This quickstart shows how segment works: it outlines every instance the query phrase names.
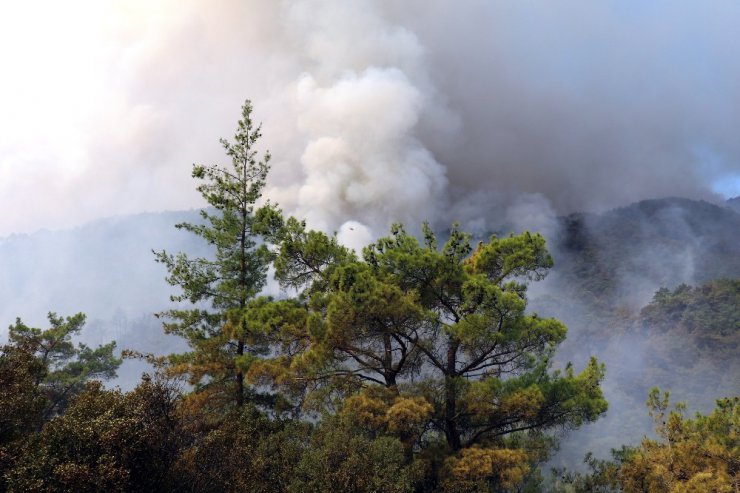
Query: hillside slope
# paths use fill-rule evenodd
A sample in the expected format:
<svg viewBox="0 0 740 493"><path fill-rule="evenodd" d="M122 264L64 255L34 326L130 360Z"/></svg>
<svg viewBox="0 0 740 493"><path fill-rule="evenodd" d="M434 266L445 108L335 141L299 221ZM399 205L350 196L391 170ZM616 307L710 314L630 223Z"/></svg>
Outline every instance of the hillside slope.
<svg viewBox="0 0 740 493"><path fill-rule="evenodd" d="M577 213L560 219L560 231L551 246L555 257L554 282L566 290L564 295L579 299L591 305L608 310L627 305L636 308L647 303L657 288L685 283L702 283L709 280L726 277L740 277L740 214L727 208L700 201L676 198L643 201L599 215Z"/></svg>
<svg viewBox="0 0 740 493"><path fill-rule="evenodd" d="M728 392L740 393L738 367L726 363L738 354L736 324L718 338L704 332L702 337L686 337L688 329L684 323L652 329L642 322L647 312L640 313L661 286L673 291L682 283L698 286L717 278L740 278L740 214L729 208L680 198L644 201L602 214L574 214L557 220L560 227L549 242L556 264L547 280L531 285L531 309L544 316L556 316L569 326L568 338L557 353L556 367L571 361L580 368L592 354L608 364L605 390L612 407L606 419L572 436L562 448L569 451L560 464L576 465L588 449L605 452L609 448L638 438L651 427L642 410L646 389L655 384L675 391L677 399L688 399L698 410L707 408L715 397ZM208 247L192 235L174 228L177 222L199 220L195 211L135 215L97 221L72 230L11 236L0 240L0 338L4 338L6 328L18 315L31 324L43 324L47 310L67 315L81 310L89 316L83 340L95 344L115 339L120 347L163 354L184 349L182 339L165 336L153 313L167 308L171 289L165 282L165 270L154 262L151 250L185 251L195 255L208 255ZM136 382L144 365L126 361L116 383L128 389ZM722 351L694 348L700 344L719 342ZM735 311L721 311L731 319L737 316ZM701 304L705 318L708 304Z"/></svg>
<svg viewBox="0 0 740 493"><path fill-rule="evenodd" d="M740 212L740 196L739 196L727 200L727 204L728 206L736 211Z"/></svg>
<svg viewBox="0 0 740 493"><path fill-rule="evenodd" d="M652 428L644 412L644 402L649 388L656 386L672 391L676 401L688 401L691 410L708 411L718 397L740 394L740 313L736 310L740 300L740 215L729 208L685 199L662 199L641 202L600 215L574 214L561 219L562 228L551 245L556 265L550 277L540 286L533 287L531 307L542 315L557 317L568 325L568 337L556 355L556 366L572 360L578 367L593 354L606 363L607 371L604 388L611 407L605 419L571 435L564 444L555 465L576 465L588 449L606 458L610 448L637 441Z"/></svg>

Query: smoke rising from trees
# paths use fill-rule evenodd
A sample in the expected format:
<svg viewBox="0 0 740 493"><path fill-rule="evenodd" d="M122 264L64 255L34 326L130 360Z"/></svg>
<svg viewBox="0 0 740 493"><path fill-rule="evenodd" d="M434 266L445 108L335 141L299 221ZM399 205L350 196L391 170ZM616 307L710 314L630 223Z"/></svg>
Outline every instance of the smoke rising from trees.
<svg viewBox="0 0 740 493"><path fill-rule="evenodd" d="M594 2L574 0L556 6L530 2L467 2L452 9L445 2L393 2L314 0L266 3L224 0L207 5L197 2L128 2L103 8L92 4L58 14L68 23L35 49L38 71L27 64L11 72L2 101L11 117L2 118L0 147L2 208L23 209L23 214L3 217L1 234L45 227L60 228L103 215L200 206L188 182L191 162L219 162L218 138L229 134L234 109L247 95L253 100L275 159L268 195L319 228L339 230L346 221L358 221L380 235L394 219L416 224L425 218L445 225L456 219L485 231L504 221L520 222L521 204L542 203L542 214L604 209L641 199L671 195L713 200L712 184L739 172L740 148L733 132L740 124L737 108L740 67L735 27L740 19L740 5L718 1L709 8L688 3ZM28 33L6 30L6 50L32 41L34 27ZM55 56L57 76L43 71L45 56ZM23 22L9 14L6 22ZM25 79L33 90L23 92Z"/></svg>

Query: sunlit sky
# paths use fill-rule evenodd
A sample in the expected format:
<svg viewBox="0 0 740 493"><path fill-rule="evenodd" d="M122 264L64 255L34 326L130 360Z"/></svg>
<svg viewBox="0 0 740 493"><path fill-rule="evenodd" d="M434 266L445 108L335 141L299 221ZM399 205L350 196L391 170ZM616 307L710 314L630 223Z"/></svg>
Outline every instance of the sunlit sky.
<svg viewBox="0 0 740 493"><path fill-rule="evenodd" d="M122 205L115 174L120 172L108 163L92 161L101 146L136 155L135 142L127 149L126 143L134 134L147 130L147 106L138 107L127 100L127 76L131 67L142 62L153 47L147 45L146 24L164 13L144 2L71 1L66 2L26 0L0 3L0 60L2 64L2 79L0 83L0 187L0 234L29 231L42 227L56 229L107 214L132 212L140 208L167 207L167 202ZM187 205L183 201L171 203L175 207Z"/></svg>
<svg viewBox="0 0 740 493"><path fill-rule="evenodd" d="M338 208L318 218L329 228L354 219L373 222L363 211L384 200L382 195L353 198L359 185L373 191L379 178L359 156L324 159L327 139L340 139L345 147L356 148L387 118L402 137L382 136L366 155L401 163L421 207L442 192L452 195L476 182L468 165L489 158L500 168L491 183L505 182L523 193L542 194L557 211L648 198L652 179L656 195L681 194L717 200L740 195L740 150L735 125L740 123L740 10L735 2L657 2L649 9L640 2L607 2L600 8L583 1L566 1L555 10L545 2L500 2L500 8L474 1L446 19L449 2L411 2L408 7L370 0L273 2L203 1L26 0L0 2L0 235L70 227L103 216L201 206L188 173L193 162L220 160L219 137L230 135L243 99L254 99L258 118L265 122L265 141L277 158L270 195L299 210L336 204ZM600 164L599 152L625 168L626 180L610 180L624 191L601 204L595 199L608 189L613 163ZM353 106L365 94L375 97L379 86L390 96L350 111L335 111L333 105ZM568 203L568 185L580 190L594 187L593 197ZM348 214L329 191L315 191L325 184L341 187ZM625 106L634 87L649 88ZM562 179L563 198L547 188ZM338 179L332 166L352 168ZM574 156L584 156L584 163L568 167ZM440 121L448 121L455 130L440 130ZM476 94L486 95L479 105L470 103ZM401 211L416 207L406 201L396 207ZM531 148L522 150L518 140L525 137ZM351 122L359 114L373 124ZM530 180L540 169L552 174ZM488 67L479 79L473 67ZM584 108L598 116L580 118ZM361 136L344 136L347 127ZM460 153L466 145L480 150ZM377 103L381 116L369 112ZM382 214L396 213L391 205Z"/></svg>

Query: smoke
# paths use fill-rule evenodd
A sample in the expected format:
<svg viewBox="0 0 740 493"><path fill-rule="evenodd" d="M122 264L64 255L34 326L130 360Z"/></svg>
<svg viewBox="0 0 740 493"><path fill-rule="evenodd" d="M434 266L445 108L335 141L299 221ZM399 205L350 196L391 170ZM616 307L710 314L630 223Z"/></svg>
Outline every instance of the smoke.
<svg viewBox="0 0 740 493"><path fill-rule="evenodd" d="M389 221L417 222L426 214L435 219L444 202L447 183L445 166L439 163L418 135L422 119L433 117L456 122L442 107L431 110L435 93L423 57L423 49L417 37L404 27L388 21L377 3L365 1L345 2L324 1L320 2L294 2L285 9L291 35L305 50L305 70L289 88L295 101L296 115L302 150L300 158L304 179L299 188L294 210L314 227L330 230L339 227L347 234L347 220L358 220L372 228L386 227ZM353 230L365 229L365 225L355 222Z"/></svg>
<svg viewBox="0 0 740 493"><path fill-rule="evenodd" d="M307 75L298 84L299 99L304 107L299 120L309 139L301 159L306 178L299 191L298 212L319 228L326 229L348 217L359 217L375 225L390 217L399 220L418 219L419 210L435 214L439 198L444 196L446 182L445 169L412 134L421 106L421 95L399 69L371 69L360 74L346 76L328 89L318 88L314 79Z"/></svg>
<svg viewBox="0 0 740 493"><path fill-rule="evenodd" d="M355 221L346 221L341 227L337 234L337 240L342 244L360 254L363 248L371 243L373 239L373 233L368 227Z"/></svg>
<svg viewBox="0 0 740 493"><path fill-rule="evenodd" d="M541 2L526 0L444 2L437 0L304 0L273 2L250 0L70 1L28 0L0 3L0 212L0 236L42 228L63 229L98 217L203 206L190 177L191 163L225 163L218 139L232 135L240 104L248 97L254 102L256 120L263 122L262 150L269 149L274 158L265 195L314 227L337 232L338 241L358 251L397 220L413 229L426 219L441 228L455 221L476 234L525 229L540 231L551 241L560 233L556 216L573 211L599 211L647 198L677 196L718 200L712 189L740 195L740 142L735 132L740 126L739 2L720 0L711 3L625 0ZM92 242L86 229L77 240L64 240L66 233L9 238L3 245L2 324L20 315L31 324L42 324L46 309L68 315L81 309L91 315L90 329L101 341L116 337L121 345L165 353L177 350L151 319L140 315L162 309L169 293L161 268L152 262L149 249L188 250L186 240L165 240L172 221L155 221L148 230L101 228ZM639 336L611 336L619 327L606 326L577 299L564 303L572 278L557 277L563 254L553 247L557 271L529 291L535 309L537 299L560 294L552 311L572 328L561 355L581 366L592 353L606 359L609 370L606 385L616 429L627 429L618 403L644 400L643 386L630 401L619 394L645 367L647 341ZM613 275L617 300L635 310L646 303L658 286L693 281L704 272L701 242L692 242L693 236L714 237L718 231L695 232L674 207L664 214L678 240L649 247L650 231L659 220L641 218L636 236L647 239L623 256L632 259ZM738 258L728 241L722 269ZM279 287L271 281L265 292L280 296Z"/></svg>
<svg viewBox="0 0 740 493"><path fill-rule="evenodd" d="M652 7L641 7L632 2L570 2L548 6L533 2L503 2L449 11L433 5L413 23L427 44L434 65L446 67L437 85L449 98L449 103L462 117L462 138L451 148L434 150L444 163L455 155L455 198L474 188L492 187L506 190L544 194L558 211L601 209L645 198L672 195L708 198L707 174L738 172L737 147L726 124L737 119L739 115L725 104L739 93L725 84L739 77L738 63L726 56L739 45L728 22L740 15L738 5L721 1L714 10L692 7L686 3L660 3ZM729 162L710 164L703 149L720 156L735 156ZM447 36L433 36L445 29L454 34Z"/></svg>
<svg viewBox="0 0 740 493"><path fill-rule="evenodd" d="M292 2L195 1L76 2L60 8L39 0L24 6L2 6L2 54L6 65L0 93L0 208L18 212L2 215L0 234L71 226L98 216L201 206L188 174L191 162L224 162L217 138L231 135L239 105L246 96L254 101L257 120L264 122L264 145L275 157L267 195L317 227L335 231L348 221L358 221L377 233L394 221L448 223L455 220L489 230L506 221L508 206L522 197L541 197L544 214L604 209L641 199L668 195L717 199L710 190L740 174L740 145L733 132L740 124L737 108L740 73L737 2L719 1L709 9L691 2L595 2L572 0L554 5L531 2L466 2L454 6L438 1L304 0ZM54 23L40 22L33 12L53 6Z"/></svg>

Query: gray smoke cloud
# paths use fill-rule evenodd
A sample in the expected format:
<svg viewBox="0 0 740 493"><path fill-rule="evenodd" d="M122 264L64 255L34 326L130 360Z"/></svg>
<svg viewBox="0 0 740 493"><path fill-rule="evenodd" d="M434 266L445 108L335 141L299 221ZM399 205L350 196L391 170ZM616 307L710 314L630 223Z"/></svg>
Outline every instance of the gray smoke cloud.
<svg viewBox="0 0 740 493"><path fill-rule="evenodd" d="M476 233L530 229L556 236L558 215L576 210L599 211L646 198L673 196L719 200L712 190L718 180L740 179L740 57L740 3L728 0L710 2L621 0L540 2L530 0L443 2L439 0L306 0L263 2L252 0L131 0L124 2L30 0L0 4L0 64L0 236L43 228L62 229L102 216L202 206L190 175L191 163L224 163L218 139L232 135L240 103L250 97L264 132L262 147L274 155L266 196L318 228L337 231L340 242L358 251L398 220L414 230L425 219L442 228L455 220ZM151 261L150 248L187 249L189 243L162 236L173 221L154 220L149 229L86 226L74 242L66 232L6 239L0 317L5 326L18 314L31 324L43 324L46 309L68 315L80 309L90 314L91 344L117 338L121 345L163 353L179 350L148 313L162 309L169 293L162 270ZM645 340L625 335L600 348L602 338L577 338L588 327L589 313L570 304L562 317L573 329L562 350L580 368L592 353L608 363L606 387L617 431L627 427L619 418L625 402L618 384L631 381L644 367ZM699 248L686 233L677 251L644 248L618 281L625 305L634 310L647 303L657 286L695 281ZM533 301L566 288L557 273L528 291ZM130 368L127 381L135 382L139 374ZM730 388L730 383L718 379L718 388ZM680 216L670 227L682 230Z"/></svg>
<svg viewBox="0 0 740 493"><path fill-rule="evenodd" d="M732 87L738 80L740 64L729 55L740 46L731 26L740 18L739 5L728 2L713 3L711 9L684 3L659 2L648 7L631 3L570 1L556 4L529 2L478 3L474 13L457 10L445 13L437 6L421 16L419 33L428 44L433 64L446 66L439 86L463 119L461 138L449 149L434 149L441 160L452 163L449 173L462 196L473 186L543 194L558 211L602 209L640 199L672 195L709 198L709 184L716 174L740 170L738 147L731 130L740 117L730 101L737 101L738 91ZM444 37L430 35L449 26L454 36Z"/></svg>
<svg viewBox="0 0 740 493"><path fill-rule="evenodd" d="M736 35L740 4L719 0L710 7L689 2L595 2L572 0L555 4L531 1L450 3L438 1L302 0L288 2L165 0L159 2L89 3L67 16L68 28L41 25L52 33L32 52L43 63L46 51L61 61L49 66L57 75L38 69L9 70L2 99L25 123L3 118L0 145L0 207L20 212L2 218L0 234L46 227L65 227L97 216L200 206L188 173L191 162L223 162L217 139L232 134L239 104L247 96L255 102L256 118L264 123L264 144L275 158L267 195L317 228L343 231L352 244L351 231L382 232L392 220L416 224L425 219L443 225L455 220L482 231L498 225L572 211L604 209L645 198L675 195L716 200L711 185L740 173L740 144L733 131L739 127L740 39ZM31 43L31 22L28 31L10 31L4 51ZM27 79L34 91L23 96L16 92ZM5 11L6 27L22 22ZM75 24L84 13L91 15L81 31ZM55 111L48 128L42 123L50 111ZM47 104L33 107L34 94ZM352 220L363 228L341 227Z"/></svg>

